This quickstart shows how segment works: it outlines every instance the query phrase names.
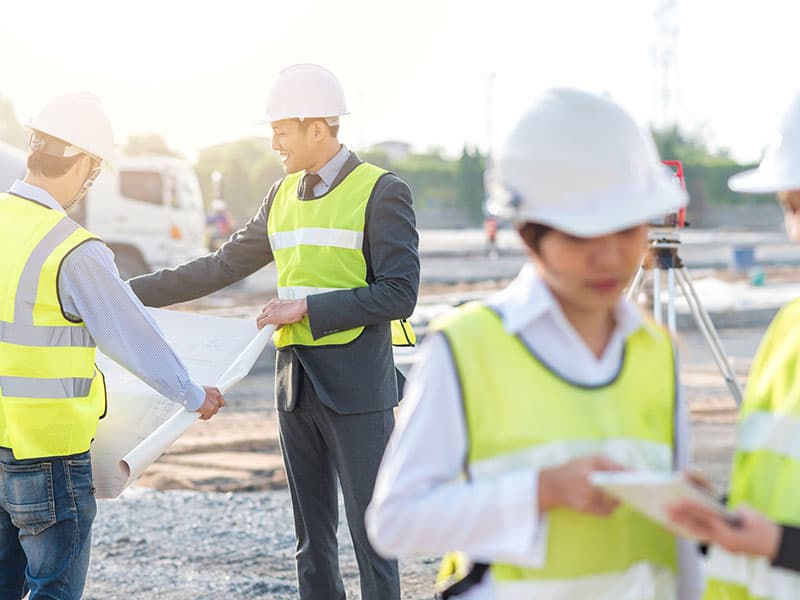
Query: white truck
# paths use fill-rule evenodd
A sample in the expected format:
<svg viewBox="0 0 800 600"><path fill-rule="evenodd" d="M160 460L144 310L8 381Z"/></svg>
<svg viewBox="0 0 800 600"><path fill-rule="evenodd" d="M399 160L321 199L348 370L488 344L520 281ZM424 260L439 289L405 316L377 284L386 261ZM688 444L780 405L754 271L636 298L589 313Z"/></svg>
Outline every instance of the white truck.
<svg viewBox="0 0 800 600"><path fill-rule="evenodd" d="M126 279L162 266L173 266L207 252L206 223L199 183L191 165L182 159L160 156L124 157L117 158L113 170L106 170L100 175L87 195L69 215L102 239L112 250L122 278ZM25 171L25 156L22 151L3 143L0 147L0 190L7 190L15 178L24 176Z"/></svg>

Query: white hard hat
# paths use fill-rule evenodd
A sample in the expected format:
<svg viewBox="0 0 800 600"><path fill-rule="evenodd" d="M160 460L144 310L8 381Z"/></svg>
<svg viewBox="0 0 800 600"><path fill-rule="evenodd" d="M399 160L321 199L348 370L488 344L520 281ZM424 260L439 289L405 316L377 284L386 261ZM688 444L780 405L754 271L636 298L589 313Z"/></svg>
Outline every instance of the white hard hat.
<svg viewBox="0 0 800 600"><path fill-rule="evenodd" d="M488 210L493 214L511 218L518 223L529 222L540 223L579 237L594 237L619 231L677 211L688 200L670 170L660 162L652 137L640 127L624 109L609 99L575 89L553 89L544 93L517 122L496 163L496 171L490 183Z"/></svg>
<svg viewBox="0 0 800 600"><path fill-rule="evenodd" d="M271 122L292 118L325 118L331 126L338 124L338 116L348 114L344 91L335 75L323 67L313 64L296 64L283 69L269 91L267 103L267 119Z"/></svg>
<svg viewBox="0 0 800 600"><path fill-rule="evenodd" d="M79 150L100 159L105 163L110 163L114 149L113 134L111 124L99 99L89 92L72 92L51 100L38 115L27 123L28 128L36 132L40 132L56 138L74 147L65 146L61 150L61 156L74 156Z"/></svg>
<svg viewBox="0 0 800 600"><path fill-rule="evenodd" d="M736 174L729 179L728 184L732 191L747 193L772 193L800 189L800 93L798 93L783 116L778 133L773 142L768 148L758 168L752 169Z"/></svg>

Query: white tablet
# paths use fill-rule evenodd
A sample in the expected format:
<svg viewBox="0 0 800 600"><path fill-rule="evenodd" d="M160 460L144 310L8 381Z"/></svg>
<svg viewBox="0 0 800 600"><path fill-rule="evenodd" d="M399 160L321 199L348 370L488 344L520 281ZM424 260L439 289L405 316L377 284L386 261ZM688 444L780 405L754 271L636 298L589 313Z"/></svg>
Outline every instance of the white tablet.
<svg viewBox="0 0 800 600"><path fill-rule="evenodd" d="M682 473L669 473L638 471L625 471L621 472L592 472L589 476L590 482L620 500L630 505L637 510L675 533L695 540L695 536L685 529L672 523L667 517L666 506L674 504L681 500L692 500L718 512L733 524L737 521L737 517L703 490L691 482Z"/></svg>

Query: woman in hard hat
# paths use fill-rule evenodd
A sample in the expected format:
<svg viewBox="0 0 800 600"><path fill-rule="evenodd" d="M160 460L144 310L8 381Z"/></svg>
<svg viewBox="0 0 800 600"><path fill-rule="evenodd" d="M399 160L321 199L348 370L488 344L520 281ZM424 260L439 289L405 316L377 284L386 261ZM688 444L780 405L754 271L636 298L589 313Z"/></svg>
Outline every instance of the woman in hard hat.
<svg viewBox="0 0 800 600"><path fill-rule="evenodd" d="M696 553L659 526L613 500L588 482L591 471L630 469L670 472L688 462L687 428L670 334L650 322L622 295L647 249L647 221L676 211L686 199L659 160L654 143L623 109L608 99L576 90L558 89L544 94L517 123L497 164L497 186L492 192L492 210L512 218L531 258L514 282L486 302L468 305L443 319L426 342L409 380L405 403L381 468L366 522L375 548L388 555L461 551L471 560L472 570L446 567L461 579L442 592L442 597L470 598L653 599L694 597L699 592Z"/></svg>
<svg viewBox="0 0 800 600"><path fill-rule="evenodd" d="M784 307L774 319L763 339L750 371L740 417L738 445L734 459L729 500L739 517L739 523L732 523L716 513L689 501L673 507L673 519L713 543L708 563L706 599L750 599L789 600L800 596L800 483L800 352L800 299ZM758 168L735 175L728 182L733 191L748 193L775 193L784 212L786 230L793 240L800 242L800 98L798 94L783 117L778 136L766 153Z"/></svg>

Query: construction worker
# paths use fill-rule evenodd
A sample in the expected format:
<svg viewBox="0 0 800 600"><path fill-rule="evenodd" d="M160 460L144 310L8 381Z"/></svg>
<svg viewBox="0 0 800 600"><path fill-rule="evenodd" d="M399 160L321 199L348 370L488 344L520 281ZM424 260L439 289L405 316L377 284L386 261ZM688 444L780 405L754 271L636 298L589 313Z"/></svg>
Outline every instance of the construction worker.
<svg viewBox="0 0 800 600"><path fill-rule="evenodd" d="M398 383L391 346L390 321L410 316L416 303L419 278L418 242L410 189L398 177L362 161L338 140L339 117L347 113L343 89L333 73L317 65L299 64L283 69L269 92L267 110L273 133L272 148L279 153L287 175L273 185L254 217L215 253L171 269L131 280L132 287L146 305L161 306L202 296L240 280L274 260L277 271L278 297L270 299L257 318L259 328L269 323L280 327L273 336L277 348L275 393L282 453L291 494L297 540L296 556L300 598L338 600L346 597L339 569L336 532L338 523L337 478L341 484L347 518L360 573L361 597L365 600L391 600L400 598L397 562L383 559L369 545L363 515L370 500L379 463L394 424L393 408L398 402Z"/></svg>
<svg viewBox="0 0 800 600"><path fill-rule="evenodd" d="M647 220L676 211L685 198L661 164L652 139L613 101L581 91L555 88L539 98L517 123L496 165L497 173L490 200L492 211L513 220L531 259L511 285L484 303L473 303L454 311L437 323L410 375L398 423L382 463L367 520L369 536L378 551L390 556L460 550L463 554L448 557L440 572L442 598L675 599L678 579L683 600L699 594L697 553L659 526L607 496L587 480L592 471L629 469L669 471L688 462L686 415L670 336L621 295L647 250Z"/></svg>
<svg viewBox="0 0 800 600"><path fill-rule="evenodd" d="M797 370L800 335L800 300L795 300L783 308L774 319L766 333L752 364L740 414L738 444L734 459L728 501L740 519L737 523L692 502L683 502L672 508L672 517L678 523L690 529L699 537L715 544L711 549L706 572L708 580L705 598L709 600L787 600L797 598L800 588L800 457L797 441L800 437L800 374ZM798 94L783 117L778 134L758 167L733 176L728 183L733 191L748 193L775 193L783 210L786 229L793 241L800 242L800 98Z"/></svg>
<svg viewBox="0 0 800 600"><path fill-rule="evenodd" d="M203 388L191 380L184 365L163 338L155 323L118 275L111 251L97 238L74 222L64 212L83 197L113 153L112 127L98 99L89 93L73 93L53 99L29 125L31 134L25 178L14 183L8 193L0 194L0 367L0 599L17 600L30 590L30 600L42 598L77 599L82 596L90 555L91 526L96 512L89 448L100 418L105 415L107 402L104 376L95 366L96 346L165 396L208 420L225 403L216 388Z"/></svg>

